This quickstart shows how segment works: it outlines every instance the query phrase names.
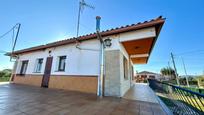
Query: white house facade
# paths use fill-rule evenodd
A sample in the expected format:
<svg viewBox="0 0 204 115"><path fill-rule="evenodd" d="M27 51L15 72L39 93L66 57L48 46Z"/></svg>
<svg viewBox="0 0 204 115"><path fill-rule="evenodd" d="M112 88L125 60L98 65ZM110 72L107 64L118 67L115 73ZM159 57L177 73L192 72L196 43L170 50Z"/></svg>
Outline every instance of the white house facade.
<svg viewBox="0 0 204 115"><path fill-rule="evenodd" d="M136 73L136 75L134 77L134 81L137 82L145 82L149 79L155 79L161 81L164 77L160 74L152 72L146 71L141 71L143 72Z"/></svg>
<svg viewBox="0 0 204 115"><path fill-rule="evenodd" d="M77 38L69 39L34 47L13 52L11 55L17 59L14 65L14 71L12 77L12 82L18 84L34 85L35 86L61 89L84 92L89 93L93 93L97 94L98 88L98 80L100 73L100 41L97 39L96 34L88 34L90 35L81 36ZM146 22L118 28L101 32L103 40L107 39L111 41L111 45L106 47L104 52L104 68L103 91L103 95L108 96L113 96L122 97L131 86L131 82L133 77L134 72L133 67L134 64L143 64L147 63L147 62L160 31L165 21L166 20L160 17L159 18Z"/></svg>

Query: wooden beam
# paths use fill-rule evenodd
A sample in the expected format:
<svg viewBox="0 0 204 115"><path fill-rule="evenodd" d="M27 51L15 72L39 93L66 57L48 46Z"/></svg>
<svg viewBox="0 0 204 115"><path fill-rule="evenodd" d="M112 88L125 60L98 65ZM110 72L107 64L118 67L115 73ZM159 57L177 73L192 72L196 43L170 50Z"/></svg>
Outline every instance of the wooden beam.
<svg viewBox="0 0 204 115"><path fill-rule="evenodd" d="M130 58L136 58L145 57L149 57L149 54L137 54L135 55L130 55Z"/></svg>

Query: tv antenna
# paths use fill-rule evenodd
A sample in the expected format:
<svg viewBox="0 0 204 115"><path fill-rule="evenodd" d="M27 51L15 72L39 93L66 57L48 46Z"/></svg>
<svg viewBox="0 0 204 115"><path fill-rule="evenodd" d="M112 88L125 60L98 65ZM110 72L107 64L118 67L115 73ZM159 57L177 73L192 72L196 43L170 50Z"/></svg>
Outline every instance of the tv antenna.
<svg viewBox="0 0 204 115"><path fill-rule="evenodd" d="M76 36L78 39L79 31L80 19L81 13L83 13L84 8L87 7L93 9L95 9L95 7L86 3L85 0L81 0L79 3L79 10L78 15L77 28L77 36Z"/></svg>

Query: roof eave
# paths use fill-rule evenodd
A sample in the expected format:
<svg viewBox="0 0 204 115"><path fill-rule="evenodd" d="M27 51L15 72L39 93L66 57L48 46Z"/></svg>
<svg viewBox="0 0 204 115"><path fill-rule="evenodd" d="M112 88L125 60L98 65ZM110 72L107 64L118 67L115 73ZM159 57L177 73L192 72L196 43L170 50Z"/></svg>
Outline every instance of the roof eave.
<svg viewBox="0 0 204 115"><path fill-rule="evenodd" d="M147 58L146 63L148 63L150 57L153 49L157 40L163 26L165 22L165 19L163 19L163 20L160 24L158 28L156 30L156 37L155 37L153 42L151 46L152 46L149 53L149 57Z"/></svg>
<svg viewBox="0 0 204 115"><path fill-rule="evenodd" d="M121 33L137 30L143 28L151 27L153 26L160 25L158 30L157 32L157 36L154 42L150 52L151 54L152 48L154 45L159 34L163 24L164 24L165 20L164 18L156 18L158 19L154 20L148 22L140 23L129 26L122 27L110 30L104 31L101 32L101 36L104 37L116 34ZM64 40L51 43L44 45L42 45L34 47L29 48L16 51L14 51L13 53L9 53L8 52L9 56L14 55L18 55L24 53L40 50L43 50L47 48L55 47L64 45L74 43L77 41L75 40L82 41L83 41L97 38L96 33L92 33L94 34L83 35L85 36L80 36L77 38L73 38ZM147 60L148 62L148 59Z"/></svg>

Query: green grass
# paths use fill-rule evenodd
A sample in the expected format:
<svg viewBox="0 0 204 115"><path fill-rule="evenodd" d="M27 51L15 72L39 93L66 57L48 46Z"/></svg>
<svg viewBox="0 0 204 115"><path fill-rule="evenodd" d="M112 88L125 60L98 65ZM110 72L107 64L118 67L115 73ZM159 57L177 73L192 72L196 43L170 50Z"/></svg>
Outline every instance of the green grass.
<svg viewBox="0 0 204 115"><path fill-rule="evenodd" d="M187 101L182 99L182 98L178 99L174 99L181 102L188 106L194 110L200 113L203 109L204 111L204 108L198 98L187 96L185 96L185 99L188 99L192 101L185 102ZM156 95L167 105L167 107L171 108L169 109L173 108L177 106L173 103L173 101L172 100L167 97L166 97L162 94L157 95L159 94ZM197 106L193 105L197 102L200 106L196 105ZM174 112L173 109L172 112ZM178 95L177 96L178 98Z"/></svg>
<svg viewBox="0 0 204 115"><path fill-rule="evenodd" d="M197 92L203 94L204 94L204 88L197 88L197 85L193 84L194 85L190 85L190 87L184 86L180 86L182 87L192 91ZM176 80L172 80L170 81L164 81L164 83L169 83L175 85L176 85Z"/></svg>
<svg viewBox="0 0 204 115"><path fill-rule="evenodd" d="M157 96L169 107L174 107L175 105L170 99L162 96Z"/></svg>
<svg viewBox="0 0 204 115"><path fill-rule="evenodd" d="M0 77L0 82L5 82L10 80L10 77Z"/></svg>
<svg viewBox="0 0 204 115"><path fill-rule="evenodd" d="M190 87L182 87L185 88L189 90L203 94L204 94L204 89L202 88Z"/></svg>
<svg viewBox="0 0 204 115"><path fill-rule="evenodd" d="M183 103L184 103L195 110L196 109L200 111L204 110L204 106L202 106L202 104L198 98L197 97L185 96L185 99L188 99L187 103L186 100L180 99L182 100L178 100ZM190 100L191 100L191 101L190 102ZM201 99L201 101L202 101L202 100ZM197 104L198 104L198 105L197 106Z"/></svg>

